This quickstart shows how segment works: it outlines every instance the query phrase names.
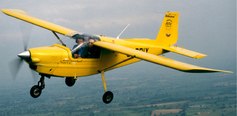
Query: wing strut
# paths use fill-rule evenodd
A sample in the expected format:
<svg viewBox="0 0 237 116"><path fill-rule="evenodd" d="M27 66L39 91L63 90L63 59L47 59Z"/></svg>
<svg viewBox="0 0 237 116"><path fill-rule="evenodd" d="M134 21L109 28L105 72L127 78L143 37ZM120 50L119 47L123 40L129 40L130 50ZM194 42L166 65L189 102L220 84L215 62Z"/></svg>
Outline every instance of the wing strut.
<svg viewBox="0 0 237 116"><path fill-rule="evenodd" d="M54 31L52 31L53 33L59 41L63 46L67 46L66 45L59 37Z"/></svg>
<svg viewBox="0 0 237 116"><path fill-rule="evenodd" d="M101 70L99 70L99 72L109 70L114 67L120 64L130 60L134 58L135 57L130 56L130 57L117 63L105 68Z"/></svg>

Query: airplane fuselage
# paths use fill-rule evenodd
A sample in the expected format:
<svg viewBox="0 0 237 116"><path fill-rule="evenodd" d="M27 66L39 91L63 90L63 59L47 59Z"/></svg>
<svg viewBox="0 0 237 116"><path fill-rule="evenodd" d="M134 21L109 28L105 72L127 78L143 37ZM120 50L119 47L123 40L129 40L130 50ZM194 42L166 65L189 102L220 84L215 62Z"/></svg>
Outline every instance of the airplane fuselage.
<svg viewBox="0 0 237 116"><path fill-rule="evenodd" d="M126 55L116 52L110 51L105 49L101 49L99 58L73 58L72 55L71 51L69 48L59 44L55 44L51 46L50 46L34 48L29 49L29 51L31 55L31 63L29 63L35 67L35 69L34 70L42 74L63 77L79 77L91 75L95 74L100 73L101 70L109 70L117 68L131 64L140 61L140 60L131 56ZM149 53L159 55L157 54L162 54L163 50L156 46L155 47L155 42L154 40L144 39L124 39L126 40L112 38L103 36L101 36L99 41L104 41L112 43L121 45L141 51Z"/></svg>

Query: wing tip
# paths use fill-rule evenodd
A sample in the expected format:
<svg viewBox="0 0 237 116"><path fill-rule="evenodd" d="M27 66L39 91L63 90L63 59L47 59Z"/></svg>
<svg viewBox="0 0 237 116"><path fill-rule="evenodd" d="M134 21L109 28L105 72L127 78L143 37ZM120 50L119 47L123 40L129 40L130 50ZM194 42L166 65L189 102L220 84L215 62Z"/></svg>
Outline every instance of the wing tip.
<svg viewBox="0 0 237 116"><path fill-rule="evenodd" d="M17 13L26 14L26 12L22 10L16 9L1 9L1 10L4 14Z"/></svg>
<svg viewBox="0 0 237 116"><path fill-rule="evenodd" d="M196 73L214 73L218 72L225 73L233 74L235 72L225 70L221 70L211 69L194 69L190 70L186 70L183 72Z"/></svg>
<svg viewBox="0 0 237 116"><path fill-rule="evenodd" d="M1 10L4 14L8 14L6 13L10 10L8 9L1 9Z"/></svg>

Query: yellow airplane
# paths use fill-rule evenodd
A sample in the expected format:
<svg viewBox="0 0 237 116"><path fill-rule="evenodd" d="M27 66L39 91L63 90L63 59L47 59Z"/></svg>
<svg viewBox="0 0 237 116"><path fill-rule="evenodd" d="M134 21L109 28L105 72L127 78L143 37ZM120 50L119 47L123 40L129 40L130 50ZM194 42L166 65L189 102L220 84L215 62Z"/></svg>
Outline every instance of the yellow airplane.
<svg viewBox="0 0 237 116"><path fill-rule="evenodd" d="M231 71L220 70L201 67L185 63L168 58L161 55L165 53L171 52L197 59L201 59L207 55L200 53L182 48L175 45L178 39L178 24L179 12L166 12L159 32L157 35L156 39L138 38L129 38L119 39L119 37L115 38L99 35L91 35L83 33L48 22L34 17L29 15L25 12L21 10L13 9L2 9L2 12L10 16L49 30L52 31L57 38L63 44L55 44L51 46L47 46L28 49L18 55L20 59L26 61L31 69L39 73L41 77L37 85L35 85L31 88L30 93L33 98L36 98L40 96L42 91L45 87L44 78L53 76L65 78L65 83L69 86L73 86L76 80L80 77L97 74L101 73L102 82L104 89L104 94L102 98L104 103L109 104L113 99L113 93L107 90L106 82L104 74L106 70L107 71L124 66L143 60L174 69L185 72L194 73L222 72L227 73L231 73ZM98 56L94 57L84 57L74 58L72 54L79 50L84 50L89 47L88 44L92 44L93 47L97 49ZM61 34L70 38L74 40L77 39L82 38L85 42L80 44L72 50L65 45L56 33ZM94 41L90 42L91 38Z"/></svg>

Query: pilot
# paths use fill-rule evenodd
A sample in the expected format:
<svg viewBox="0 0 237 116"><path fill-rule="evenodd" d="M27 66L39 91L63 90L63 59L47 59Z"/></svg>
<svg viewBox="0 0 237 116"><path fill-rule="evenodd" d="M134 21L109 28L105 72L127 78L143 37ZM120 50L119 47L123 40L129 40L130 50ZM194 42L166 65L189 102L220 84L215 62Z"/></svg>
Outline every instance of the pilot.
<svg viewBox="0 0 237 116"><path fill-rule="evenodd" d="M73 56L74 58L78 58L81 57L82 51L83 51L83 47L80 48L80 49L75 52L74 52ZM77 38L76 41L77 44L73 46L73 50L75 48L79 45L83 43L84 43L84 38Z"/></svg>
<svg viewBox="0 0 237 116"><path fill-rule="evenodd" d="M100 48L96 46L93 45L93 44L95 41L95 39L91 38L89 38L88 43L84 48L81 55L82 58L99 58L100 54Z"/></svg>

